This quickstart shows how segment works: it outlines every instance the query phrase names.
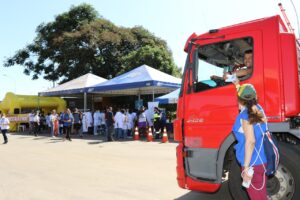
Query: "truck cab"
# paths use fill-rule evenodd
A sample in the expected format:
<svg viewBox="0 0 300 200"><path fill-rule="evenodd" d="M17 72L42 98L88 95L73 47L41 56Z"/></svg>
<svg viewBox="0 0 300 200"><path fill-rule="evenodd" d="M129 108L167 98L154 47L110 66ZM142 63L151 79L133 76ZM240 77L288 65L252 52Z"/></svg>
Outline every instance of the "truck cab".
<svg viewBox="0 0 300 200"><path fill-rule="evenodd" d="M290 33L279 16L274 16L212 30L202 35L192 34L188 39L184 48L187 53L187 57L177 107L177 118L174 123L175 140L179 142L177 149L177 180L180 187L203 192L216 192L224 181L229 181L229 188L233 197L237 199L248 199L240 184L232 183L232 180L241 181L239 169L235 159L233 147L235 143L235 139L232 133L232 127L235 119L239 112L235 85L226 81L226 74L237 73L241 84L250 83L255 86L259 99L259 103L264 109L268 119L269 128L277 137L280 142L281 158L281 164L275 176L268 179L268 194L270 198L283 199L300 199L300 192L295 189L300 186L300 172L295 167L300 164L299 154L300 122L300 91L299 87L300 65L300 46L296 39L294 34ZM245 54L251 59L251 63L246 64ZM287 157L293 152L293 159Z"/></svg>

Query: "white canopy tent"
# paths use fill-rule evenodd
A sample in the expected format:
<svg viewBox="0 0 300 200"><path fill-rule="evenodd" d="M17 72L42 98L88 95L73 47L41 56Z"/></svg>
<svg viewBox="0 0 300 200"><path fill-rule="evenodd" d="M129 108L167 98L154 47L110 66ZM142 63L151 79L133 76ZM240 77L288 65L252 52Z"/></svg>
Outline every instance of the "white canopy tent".
<svg viewBox="0 0 300 200"><path fill-rule="evenodd" d="M61 95L76 94L85 92L84 88L89 87L106 81L108 80L90 73L88 73L77 78L57 86L53 88L51 88L45 91L40 92L39 95L42 96L56 96Z"/></svg>
<svg viewBox="0 0 300 200"><path fill-rule="evenodd" d="M41 96L62 96L74 94L83 94L84 96L84 110L86 110L87 106L87 97L86 88L91 86L97 84L107 81L108 80L90 73L88 73L77 78L57 86L58 87L51 88L45 91L39 92L40 97Z"/></svg>
<svg viewBox="0 0 300 200"><path fill-rule="evenodd" d="M176 104L178 100L180 91L180 87L179 89L175 90L172 92L162 96L155 98L155 101L157 101L161 104Z"/></svg>

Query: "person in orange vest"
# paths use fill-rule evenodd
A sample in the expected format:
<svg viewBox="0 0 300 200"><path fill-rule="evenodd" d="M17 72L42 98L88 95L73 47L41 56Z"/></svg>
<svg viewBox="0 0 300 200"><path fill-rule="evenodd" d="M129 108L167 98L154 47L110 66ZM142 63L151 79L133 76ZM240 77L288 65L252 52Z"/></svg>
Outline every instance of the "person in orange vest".
<svg viewBox="0 0 300 200"><path fill-rule="evenodd" d="M155 107L154 108L154 114L153 118L154 122L154 131L155 139L159 139L161 134L160 130L161 128L161 112L159 108Z"/></svg>

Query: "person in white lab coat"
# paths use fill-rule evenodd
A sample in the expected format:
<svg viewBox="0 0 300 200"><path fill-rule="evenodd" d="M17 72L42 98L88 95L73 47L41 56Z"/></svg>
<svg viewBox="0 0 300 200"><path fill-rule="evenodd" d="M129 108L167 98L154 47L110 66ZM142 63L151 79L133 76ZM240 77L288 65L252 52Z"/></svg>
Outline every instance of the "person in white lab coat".
<svg viewBox="0 0 300 200"><path fill-rule="evenodd" d="M89 134L93 134L93 127L92 129L93 125L93 119L92 114L89 110L87 113L86 111L86 115L88 124L88 132Z"/></svg>
<svg viewBox="0 0 300 200"><path fill-rule="evenodd" d="M100 112L101 124L100 134L104 136L106 132L106 126L105 111L103 110Z"/></svg>
<svg viewBox="0 0 300 200"><path fill-rule="evenodd" d="M118 111L116 113L114 117L115 121L114 127L115 129L115 140L116 140L120 139L123 134L122 135L124 120L125 116L122 113L120 109L118 109Z"/></svg>
<svg viewBox="0 0 300 200"><path fill-rule="evenodd" d="M154 134L153 129L154 129L153 124L153 112L148 109L145 111L145 112L148 124L148 128L151 128L152 134Z"/></svg>
<svg viewBox="0 0 300 200"><path fill-rule="evenodd" d="M0 128L4 139L4 143L2 144L6 144L8 143L8 139L6 134L9 128L9 124L10 122L8 118L6 117L4 113L1 113L0 116Z"/></svg>
<svg viewBox="0 0 300 200"><path fill-rule="evenodd" d="M34 130L34 135L37 137L38 136L40 123L39 111L36 111L34 117L33 121L34 119L34 124L33 129L34 127L33 132Z"/></svg>
<svg viewBox="0 0 300 200"><path fill-rule="evenodd" d="M83 137L84 134L87 134L88 130L88 124L87 115L85 111L83 114L82 112L82 131L80 133L80 137Z"/></svg>
<svg viewBox="0 0 300 200"><path fill-rule="evenodd" d="M94 126L94 135L98 135L98 131L100 127L101 123L101 115L99 110L96 110L98 111L94 112L93 118Z"/></svg>
<svg viewBox="0 0 300 200"><path fill-rule="evenodd" d="M139 132L140 136L145 137L146 137L146 131L148 123L146 114L145 109L145 108L146 107L142 106L137 116Z"/></svg>

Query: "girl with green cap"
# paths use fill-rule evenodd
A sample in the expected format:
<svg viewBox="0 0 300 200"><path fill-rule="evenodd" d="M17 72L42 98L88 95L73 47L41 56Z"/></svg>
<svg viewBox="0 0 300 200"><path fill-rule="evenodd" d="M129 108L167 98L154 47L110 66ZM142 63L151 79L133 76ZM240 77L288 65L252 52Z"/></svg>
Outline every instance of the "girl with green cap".
<svg viewBox="0 0 300 200"><path fill-rule="evenodd" d="M236 138L237 142L235 146L235 150L236 158L241 166L243 183L242 185L247 188L246 189L250 199L255 200L267 200L266 183L265 168L266 158L264 150L262 147L262 142L263 136L261 131L266 131L267 128L266 123L266 119L262 107L258 104L258 100L256 91L253 85L249 84L244 84L240 86L237 80L235 83L237 90L238 101L240 112L236 119L232 130Z"/></svg>

